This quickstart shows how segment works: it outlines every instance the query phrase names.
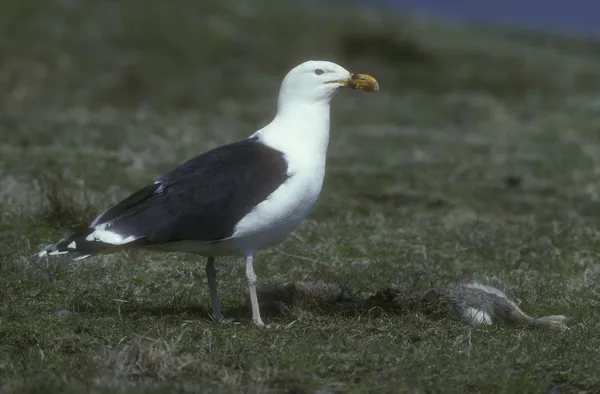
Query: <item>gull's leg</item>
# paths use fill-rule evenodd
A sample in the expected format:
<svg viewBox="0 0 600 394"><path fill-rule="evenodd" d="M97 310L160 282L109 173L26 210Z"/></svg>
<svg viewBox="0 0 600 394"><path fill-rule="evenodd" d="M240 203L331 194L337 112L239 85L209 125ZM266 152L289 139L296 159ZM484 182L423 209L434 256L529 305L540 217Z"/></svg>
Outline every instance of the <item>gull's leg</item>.
<svg viewBox="0 0 600 394"><path fill-rule="evenodd" d="M260 313L257 296L256 287L257 278L253 266L253 258L252 254L247 254L244 259L246 267L246 275L248 283L248 289L251 302L252 310L252 320L254 325L261 326L265 326L261 318Z"/></svg>
<svg viewBox="0 0 600 394"><path fill-rule="evenodd" d="M215 265L215 257L208 257L206 264L206 274L208 281L212 311L212 315L214 319L220 322L225 322L228 320L223 317L221 312L220 305L220 301L217 289L217 271Z"/></svg>

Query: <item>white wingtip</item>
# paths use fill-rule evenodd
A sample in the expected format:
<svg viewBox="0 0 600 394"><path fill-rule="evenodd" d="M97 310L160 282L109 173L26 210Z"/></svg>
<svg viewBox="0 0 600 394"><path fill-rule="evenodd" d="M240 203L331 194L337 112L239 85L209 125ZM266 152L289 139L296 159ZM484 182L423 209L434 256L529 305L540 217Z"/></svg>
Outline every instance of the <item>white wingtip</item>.
<svg viewBox="0 0 600 394"><path fill-rule="evenodd" d="M73 258L72 261L77 261L82 260L86 258L92 256L89 254L85 255L84 255Z"/></svg>
<svg viewBox="0 0 600 394"><path fill-rule="evenodd" d="M37 254L38 258L42 258L44 257L60 255L65 254L70 252L68 251L50 250L55 247L52 245L47 245Z"/></svg>
<svg viewBox="0 0 600 394"><path fill-rule="evenodd" d="M48 253L49 256L53 256L65 254L70 253L67 251L60 251L56 250L58 251L53 251Z"/></svg>

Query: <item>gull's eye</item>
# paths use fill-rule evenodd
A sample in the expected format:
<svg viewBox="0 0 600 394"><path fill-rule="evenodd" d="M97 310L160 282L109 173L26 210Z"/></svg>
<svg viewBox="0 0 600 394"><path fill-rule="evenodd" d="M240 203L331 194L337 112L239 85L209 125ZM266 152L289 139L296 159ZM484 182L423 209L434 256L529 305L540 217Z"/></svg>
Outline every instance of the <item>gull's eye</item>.
<svg viewBox="0 0 600 394"><path fill-rule="evenodd" d="M325 72L321 69L318 69L314 70L314 72L316 75L320 75L324 73Z"/></svg>

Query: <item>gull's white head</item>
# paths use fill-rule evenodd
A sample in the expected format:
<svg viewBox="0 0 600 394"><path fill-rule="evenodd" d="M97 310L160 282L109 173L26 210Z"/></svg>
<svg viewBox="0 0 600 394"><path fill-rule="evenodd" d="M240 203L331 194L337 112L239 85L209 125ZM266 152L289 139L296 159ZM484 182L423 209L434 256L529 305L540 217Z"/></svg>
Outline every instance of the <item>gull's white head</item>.
<svg viewBox="0 0 600 394"><path fill-rule="evenodd" d="M288 103L308 103L321 102L328 103L341 87L349 87L366 91L374 91L378 90L378 83L374 78L368 75L352 73L341 66L328 61L307 61L297 66L287 73L283 81L280 89L279 98L279 104Z"/></svg>
<svg viewBox="0 0 600 394"><path fill-rule="evenodd" d="M276 116L272 122L255 133L263 143L285 152L288 158L293 157L300 162L305 161L307 157L313 159L307 161L317 163L316 174L322 176L324 170L326 153L329 139L330 117L330 101L340 88L345 87L367 91L378 91L378 82L370 75L352 73L341 66L327 61L307 61L293 68L284 78L280 89Z"/></svg>

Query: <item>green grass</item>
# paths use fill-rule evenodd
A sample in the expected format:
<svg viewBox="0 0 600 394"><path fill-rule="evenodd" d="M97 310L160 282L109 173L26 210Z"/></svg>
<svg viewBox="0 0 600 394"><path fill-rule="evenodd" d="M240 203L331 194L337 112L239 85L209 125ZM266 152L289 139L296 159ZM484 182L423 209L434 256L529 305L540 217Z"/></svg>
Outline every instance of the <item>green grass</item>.
<svg viewBox="0 0 600 394"><path fill-rule="evenodd" d="M600 305L590 294L600 279L600 133L600 43L497 29L451 26L349 5L280 5L280 0L247 1L69 1L26 0L1 2L0 12L0 392L79 393L258 392L540 393L555 385L565 393L600 392ZM279 83L289 68L309 58L333 60L354 71L370 73L380 81L381 91L373 95L344 90L334 101L326 184L316 210L286 242L256 255L256 270L261 283L321 279L349 285L355 295L366 296L389 284L404 290L474 280L503 288L531 315L564 314L573 319L572 329L563 333L491 327L471 327L449 321L433 321L419 315L343 316L334 312L269 317L283 328L259 329L249 326L247 311L242 325L221 326L208 319L208 294L203 261L188 255L136 252L108 255L69 265L30 258L37 250L182 161L218 145L245 137L273 117ZM221 293L226 311L235 312L242 301L245 282L242 264L234 258L220 260ZM57 184L65 189L43 194ZM65 210L65 201L76 206Z"/></svg>

